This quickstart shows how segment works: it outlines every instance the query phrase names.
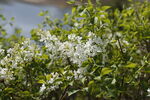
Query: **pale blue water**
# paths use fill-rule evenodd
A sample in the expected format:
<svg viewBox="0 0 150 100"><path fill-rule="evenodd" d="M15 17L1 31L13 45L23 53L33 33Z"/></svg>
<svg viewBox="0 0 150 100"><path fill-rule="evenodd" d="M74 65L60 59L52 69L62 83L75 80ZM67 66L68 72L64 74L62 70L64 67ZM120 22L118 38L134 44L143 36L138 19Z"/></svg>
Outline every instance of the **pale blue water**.
<svg viewBox="0 0 150 100"><path fill-rule="evenodd" d="M14 26L21 28L22 28L23 31L22 34L28 37L30 36L30 30L37 27L37 24L41 23L43 19L43 17L38 16L38 12L39 13L44 10L48 10L51 17L54 18L62 18L64 14L65 13L69 11L69 9L65 8L61 8L54 6L40 6L27 4L23 3L14 2L11 4L0 4L0 8L1 8L4 10L0 10L0 14L1 13L8 19L12 18L10 17L15 17L15 21L13 22ZM9 25L5 26L5 27L10 35L11 34L13 33L13 27L10 27L10 25Z"/></svg>

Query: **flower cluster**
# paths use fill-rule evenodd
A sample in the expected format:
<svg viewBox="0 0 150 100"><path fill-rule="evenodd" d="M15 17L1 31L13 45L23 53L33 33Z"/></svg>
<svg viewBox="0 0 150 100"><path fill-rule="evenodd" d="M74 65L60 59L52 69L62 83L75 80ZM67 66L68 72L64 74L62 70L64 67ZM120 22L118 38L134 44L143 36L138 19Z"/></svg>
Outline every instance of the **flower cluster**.
<svg viewBox="0 0 150 100"><path fill-rule="evenodd" d="M29 39L25 40L24 43L23 41L21 45L19 44L17 44L13 47L15 48L11 48L7 50L7 55L2 59L1 59L0 63L2 66L6 66L7 65L11 66L11 68L17 68L18 65L24 64L24 62L28 62L32 61L33 58L37 58L36 57L41 55L41 54L38 47L34 45L31 44Z"/></svg>
<svg viewBox="0 0 150 100"><path fill-rule="evenodd" d="M49 91L53 91L59 88L59 85L63 82L57 81L55 80L58 80L60 78L58 73L50 73L52 74L46 76L51 76L48 78L50 79L46 81L46 85L47 83L48 85L46 88L45 84L41 84L43 85L40 87L40 92L46 91L44 90L51 92Z"/></svg>
<svg viewBox="0 0 150 100"><path fill-rule="evenodd" d="M85 78L84 72L85 74L86 70L85 68L77 68L79 69L75 70L64 71L61 75L58 73L56 72L55 74L54 72L48 75L46 75L46 76L48 80L44 83L42 85L40 88L40 93L44 93L44 91L49 91L47 92L56 91L54 90L59 89L59 86L64 83L62 82L64 81L63 78L66 80L71 82L72 80L77 81L75 80L80 81L84 76ZM60 80L62 81L59 81Z"/></svg>
<svg viewBox="0 0 150 100"><path fill-rule="evenodd" d="M5 80L5 84L9 83L10 80L14 80L13 73L7 68L0 68L0 80Z"/></svg>
<svg viewBox="0 0 150 100"><path fill-rule="evenodd" d="M102 52L102 46L104 45L102 39L93 34L94 33L89 32L88 39L86 39L83 43L82 38L83 37L77 36L74 34L69 34L67 38L68 41L61 41L59 38L59 36L53 35L50 34L49 31L43 31L39 32L40 37L41 37L40 41L43 42L44 42L45 46L47 49L47 51L51 59L54 59L61 58L66 60L68 57L73 64L78 64L76 65L81 66L83 62L87 60L90 57L94 57L97 53Z"/></svg>
<svg viewBox="0 0 150 100"><path fill-rule="evenodd" d="M22 74L23 68L23 67L27 66L25 65L31 63L33 59L39 58L41 57L38 57L42 55L39 47L31 43L30 44L30 39L26 39L26 40L21 43L22 44L17 44L12 48L10 48L6 51L7 55L3 57L0 61L0 66L2 66L1 70L0 68L1 75L0 73L0 77L5 79L6 81L9 80L14 79L13 76L15 75L25 75L23 74ZM1 51L5 52L2 50L1 50ZM15 71L16 70L18 71Z"/></svg>

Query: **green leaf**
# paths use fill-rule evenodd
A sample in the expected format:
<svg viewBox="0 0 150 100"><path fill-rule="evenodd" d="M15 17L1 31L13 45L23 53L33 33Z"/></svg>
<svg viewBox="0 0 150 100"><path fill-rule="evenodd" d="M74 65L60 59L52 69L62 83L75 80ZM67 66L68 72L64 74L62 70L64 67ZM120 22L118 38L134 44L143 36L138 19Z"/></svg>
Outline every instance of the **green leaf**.
<svg viewBox="0 0 150 100"><path fill-rule="evenodd" d="M5 20L7 19L3 16L5 15L0 14L0 18L3 20Z"/></svg>
<svg viewBox="0 0 150 100"><path fill-rule="evenodd" d="M149 73L150 73L150 67L143 67L144 71L142 72Z"/></svg>
<svg viewBox="0 0 150 100"><path fill-rule="evenodd" d="M69 4L74 4L75 2L75 0L71 0L66 2Z"/></svg>
<svg viewBox="0 0 150 100"><path fill-rule="evenodd" d="M39 13L38 16L44 16L48 14L48 11L43 11Z"/></svg>
<svg viewBox="0 0 150 100"><path fill-rule="evenodd" d="M131 62L124 67L129 68L134 68L138 65L135 63L134 63Z"/></svg>
<svg viewBox="0 0 150 100"><path fill-rule="evenodd" d="M104 11L110 8L112 6L104 6L103 5L102 10L104 10Z"/></svg>
<svg viewBox="0 0 150 100"><path fill-rule="evenodd" d="M16 34L19 34L23 31L19 28L16 28L15 31Z"/></svg>
<svg viewBox="0 0 150 100"><path fill-rule="evenodd" d="M146 36L144 37L142 38L144 39L150 39L150 36Z"/></svg>
<svg viewBox="0 0 150 100"><path fill-rule="evenodd" d="M91 62L89 63L93 63L93 62L92 58L89 57L88 60Z"/></svg>
<svg viewBox="0 0 150 100"><path fill-rule="evenodd" d="M116 79L114 78L111 83L111 84L115 84L116 83Z"/></svg>
<svg viewBox="0 0 150 100"><path fill-rule="evenodd" d="M81 90L81 91L86 92L88 92L88 87L86 87Z"/></svg>
<svg viewBox="0 0 150 100"><path fill-rule="evenodd" d="M73 86L74 82L75 81L72 81L68 84L71 86Z"/></svg>
<svg viewBox="0 0 150 100"><path fill-rule="evenodd" d="M86 80L86 77L83 77L81 80L82 83L84 84Z"/></svg>
<svg viewBox="0 0 150 100"><path fill-rule="evenodd" d="M42 56L43 59L48 59L48 55L44 54Z"/></svg>
<svg viewBox="0 0 150 100"><path fill-rule="evenodd" d="M113 71L109 68L102 68L101 75L102 76L103 76L110 73L111 72Z"/></svg>
<svg viewBox="0 0 150 100"><path fill-rule="evenodd" d="M38 83L43 84L47 83L43 80L39 80Z"/></svg>
<svg viewBox="0 0 150 100"><path fill-rule="evenodd" d="M13 17L12 16L11 21L14 21L16 19Z"/></svg>
<svg viewBox="0 0 150 100"><path fill-rule="evenodd" d="M112 40L111 43L116 43L118 41L116 40Z"/></svg>
<svg viewBox="0 0 150 100"><path fill-rule="evenodd" d="M72 90L74 91L70 91L68 92L68 96L70 96L80 91L81 90Z"/></svg>
<svg viewBox="0 0 150 100"><path fill-rule="evenodd" d="M7 35L6 31L1 31L1 33L3 36Z"/></svg>
<svg viewBox="0 0 150 100"><path fill-rule="evenodd" d="M132 2L134 0L129 0L127 1Z"/></svg>
<svg viewBox="0 0 150 100"><path fill-rule="evenodd" d="M86 15L87 9L85 8L80 14L80 16L85 17L86 17Z"/></svg>
<svg viewBox="0 0 150 100"><path fill-rule="evenodd" d="M13 93L14 91L14 89L12 88L5 88L4 91L8 93Z"/></svg>
<svg viewBox="0 0 150 100"><path fill-rule="evenodd" d="M101 80L101 76L96 76L98 77L93 78L98 81Z"/></svg>
<svg viewBox="0 0 150 100"><path fill-rule="evenodd" d="M25 98L26 97L30 96L30 92L28 91L23 91L22 94Z"/></svg>
<svg viewBox="0 0 150 100"><path fill-rule="evenodd" d="M75 13L76 9L75 7L73 8L72 9L72 14Z"/></svg>
<svg viewBox="0 0 150 100"><path fill-rule="evenodd" d="M90 85L94 84L94 81L90 81L88 84L88 86L92 86Z"/></svg>
<svg viewBox="0 0 150 100"><path fill-rule="evenodd" d="M3 90L8 91L13 91L15 89L11 88L6 88Z"/></svg>
<svg viewBox="0 0 150 100"><path fill-rule="evenodd" d="M48 75L46 75L46 80L51 80L49 79L53 76L50 74Z"/></svg>

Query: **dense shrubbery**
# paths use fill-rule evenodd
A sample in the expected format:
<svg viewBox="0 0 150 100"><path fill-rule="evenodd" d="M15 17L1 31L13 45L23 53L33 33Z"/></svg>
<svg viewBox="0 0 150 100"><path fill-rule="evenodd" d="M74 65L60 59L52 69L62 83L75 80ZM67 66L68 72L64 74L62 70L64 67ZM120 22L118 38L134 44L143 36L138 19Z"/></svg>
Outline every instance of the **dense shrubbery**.
<svg viewBox="0 0 150 100"><path fill-rule="evenodd" d="M80 5L75 5L72 9L72 14L66 14L62 20L51 21L49 17L45 16L45 19L38 29L33 29L31 32L32 38L19 37L17 41L14 39L8 39L1 36L0 43L1 41L0 58L0 99L3 100L63 100L147 100L150 92L150 21L150 2L138 3L131 3L130 7L125 7L122 11L106 6L100 6L99 3L93 5L90 1L86 4ZM46 12L44 12L39 14L44 16Z"/></svg>

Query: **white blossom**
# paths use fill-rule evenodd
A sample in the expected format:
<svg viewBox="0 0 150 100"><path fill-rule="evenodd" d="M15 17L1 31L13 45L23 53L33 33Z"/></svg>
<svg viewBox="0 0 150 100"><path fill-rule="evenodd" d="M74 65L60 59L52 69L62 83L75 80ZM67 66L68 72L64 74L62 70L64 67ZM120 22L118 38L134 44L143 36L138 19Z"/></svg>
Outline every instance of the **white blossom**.
<svg viewBox="0 0 150 100"><path fill-rule="evenodd" d="M42 84L41 88L40 86L40 92L43 92L46 88L45 84Z"/></svg>
<svg viewBox="0 0 150 100"><path fill-rule="evenodd" d="M59 88L59 85L63 83L59 81L55 82L58 78L59 80L59 76L58 75L60 74L56 73L51 73L50 76L51 74L51 78L50 79L46 81L46 84L49 84L48 88L47 86L46 88L45 84L41 84L43 85L40 87L40 92L46 91L46 90L50 92L51 91L53 91Z"/></svg>
<svg viewBox="0 0 150 100"><path fill-rule="evenodd" d="M76 70L73 71L75 80L79 80L83 78L84 76L83 75L85 71L85 69L83 68L79 68L75 71Z"/></svg>
<svg viewBox="0 0 150 100"><path fill-rule="evenodd" d="M46 48L50 58L52 59L56 59L61 57L62 58L65 60L67 59L65 58L69 58L72 63L77 64L79 65L77 66L81 66L84 61L88 60L88 57L94 57L97 53L102 52L102 48L100 47L104 44L103 43L100 37L98 37L91 32L87 33L90 35L88 35L89 39L88 39L84 42L82 41L82 37L78 36L74 34L72 34L68 35L68 41L60 42L62 41L58 39L60 38L54 35L52 35L48 32L44 32L42 31L40 35L41 37L40 41L43 42L44 42Z"/></svg>
<svg viewBox="0 0 150 100"><path fill-rule="evenodd" d="M150 88L147 89L148 95L146 96L150 96Z"/></svg>
<svg viewBox="0 0 150 100"><path fill-rule="evenodd" d="M4 79L6 84L10 81L8 80L13 80L14 78L12 72L10 71L6 68L0 68L0 79Z"/></svg>
<svg viewBox="0 0 150 100"><path fill-rule="evenodd" d="M6 74L8 69L6 68L1 68L0 71L1 78L4 79L7 77Z"/></svg>

